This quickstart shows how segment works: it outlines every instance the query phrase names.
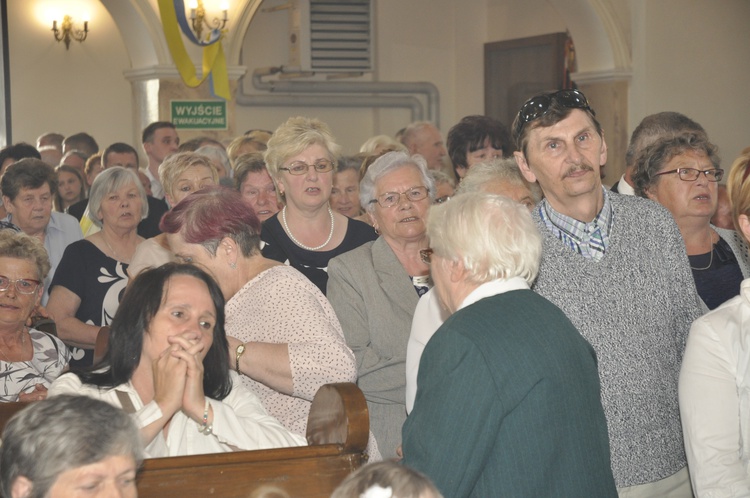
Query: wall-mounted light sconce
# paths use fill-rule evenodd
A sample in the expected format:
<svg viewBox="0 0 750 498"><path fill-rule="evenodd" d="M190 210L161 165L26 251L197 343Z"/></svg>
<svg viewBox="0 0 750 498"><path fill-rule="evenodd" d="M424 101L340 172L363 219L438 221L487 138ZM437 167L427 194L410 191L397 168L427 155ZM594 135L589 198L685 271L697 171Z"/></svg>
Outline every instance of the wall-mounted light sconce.
<svg viewBox="0 0 750 498"><path fill-rule="evenodd" d="M82 42L87 38L88 30L88 19L84 19L83 30L75 29L73 25L73 20L71 16L64 15L60 30L58 27L58 21L53 19L53 25L52 29L55 39L59 42L64 40L67 49L69 49L70 43L72 39Z"/></svg>
<svg viewBox="0 0 750 498"><path fill-rule="evenodd" d="M191 12L190 17L193 30L198 40L201 40L203 30L203 26L205 26L210 30L223 30L228 20L228 2L226 1L222 2L220 7L222 12L222 19L214 18L210 24L206 19L206 14L202 0L191 0L189 4Z"/></svg>

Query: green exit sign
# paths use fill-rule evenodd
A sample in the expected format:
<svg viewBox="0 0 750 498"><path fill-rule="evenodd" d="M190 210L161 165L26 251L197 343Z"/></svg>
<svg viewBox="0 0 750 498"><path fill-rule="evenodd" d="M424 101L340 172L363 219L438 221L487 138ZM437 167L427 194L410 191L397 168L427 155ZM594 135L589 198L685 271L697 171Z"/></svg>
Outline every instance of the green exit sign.
<svg viewBox="0 0 750 498"><path fill-rule="evenodd" d="M216 101L212 100L208 101L200 101L196 100L186 101L171 100L171 120L177 129L227 129L227 115L226 100Z"/></svg>

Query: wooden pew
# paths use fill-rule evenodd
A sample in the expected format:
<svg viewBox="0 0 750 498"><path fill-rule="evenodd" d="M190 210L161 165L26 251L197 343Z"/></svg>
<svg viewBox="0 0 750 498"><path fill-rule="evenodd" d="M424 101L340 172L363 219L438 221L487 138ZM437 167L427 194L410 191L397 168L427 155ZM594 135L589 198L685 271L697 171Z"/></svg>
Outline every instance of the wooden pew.
<svg viewBox="0 0 750 498"><path fill-rule="evenodd" d="M266 450L152 459L146 460L138 478L139 498L177 498L198 497L247 498L255 491L264 486L272 486L284 491L294 498L327 498L347 475L365 463L366 457L364 452L368 442L369 421L365 397L354 383L323 385L314 398L308 419L307 438L309 446Z"/></svg>
<svg viewBox="0 0 750 498"><path fill-rule="evenodd" d="M9 402L7 403L0 403L0 432L3 430L6 424L13 415L24 408L30 404L26 402Z"/></svg>
<svg viewBox="0 0 750 498"><path fill-rule="evenodd" d="M252 492L264 486L272 486L287 492L291 498L327 498L347 475L365 463L366 459L364 452L368 443L369 429L369 417L364 395L353 382L323 385L315 395L308 418L307 437L309 446L277 449L151 459L145 461L138 477L139 498L182 498L197 497L248 498ZM0 403L0 431L10 418L29 403Z"/></svg>

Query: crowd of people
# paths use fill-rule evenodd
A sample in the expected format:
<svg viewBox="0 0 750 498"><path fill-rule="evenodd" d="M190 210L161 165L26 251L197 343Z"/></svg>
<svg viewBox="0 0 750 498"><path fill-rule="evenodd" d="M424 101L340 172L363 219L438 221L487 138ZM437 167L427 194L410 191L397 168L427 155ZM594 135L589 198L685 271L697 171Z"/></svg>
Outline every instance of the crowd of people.
<svg viewBox="0 0 750 498"><path fill-rule="evenodd" d="M334 497L622 496L629 497L750 496L750 347L744 322L750 319L750 147L724 173L717 149L702 125L675 111L649 115L634 129L627 152L625 172L611 189L601 183L609 151L593 107L580 90L568 89L537 94L522 106L510 128L487 116L467 116L450 128L446 140L431 122L411 123L393 137L381 135L365 141L357 155L343 157L330 128L318 119L294 116L272 131L251 130L227 143L203 136L182 143L173 123L158 121L143 129L144 168L134 146L117 142L101 151L91 135L44 133L34 146L21 143L0 150L3 219L0 235L0 402L35 402L6 426L0 458L0 487L7 497L43 496L79 467L100 462L129 477L144 458L304 445L311 400L326 383L356 382L366 397L371 430L367 453L371 463L345 481ZM93 461L66 457L55 465L41 465L39 450L79 439L102 446ZM76 419L82 406L96 413L67 433L38 435L38 450L23 441L52 417ZM127 496L133 480L116 481ZM719 181L729 178L722 196Z"/></svg>

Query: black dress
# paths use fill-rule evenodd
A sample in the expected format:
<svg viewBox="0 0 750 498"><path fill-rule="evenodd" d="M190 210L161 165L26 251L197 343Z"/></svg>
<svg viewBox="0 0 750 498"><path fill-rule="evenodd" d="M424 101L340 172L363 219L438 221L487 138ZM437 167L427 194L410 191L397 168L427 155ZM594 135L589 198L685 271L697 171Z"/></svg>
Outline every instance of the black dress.
<svg viewBox="0 0 750 498"><path fill-rule="evenodd" d="M348 224L345 236L341 244L332 250L326 251L311 251L301 248L290 239L284 230L279 220L279 213L263 222L261 234L261 239L265 244L262 249L262 256L290 265L302 273L318 287L325 296L328 278L327 269L329 260L335 257L358 247L365 243L376 239L377 235L371 226L363 222L347 218Z"/></svg>
<svg viewBox="0 0 750 498"><path fill-rule="evenodd" d="M55 273L50 289L57 285L64 287L78 296L82 300L74 317L86 324L100 326L110 325L117 309L128 282L127 265L109 257L92 243L85 239L70 244L66 249ZM93 350L69 346L73 356L70 362L71 368L89 366L93 363Z"/></svg>

